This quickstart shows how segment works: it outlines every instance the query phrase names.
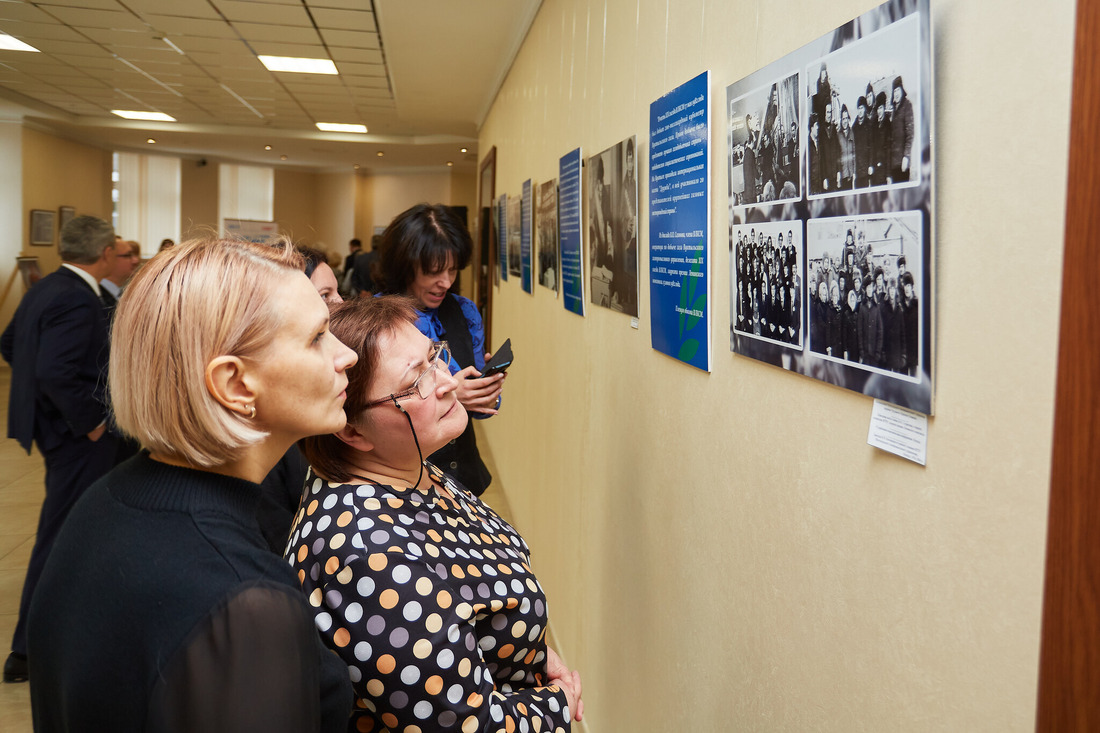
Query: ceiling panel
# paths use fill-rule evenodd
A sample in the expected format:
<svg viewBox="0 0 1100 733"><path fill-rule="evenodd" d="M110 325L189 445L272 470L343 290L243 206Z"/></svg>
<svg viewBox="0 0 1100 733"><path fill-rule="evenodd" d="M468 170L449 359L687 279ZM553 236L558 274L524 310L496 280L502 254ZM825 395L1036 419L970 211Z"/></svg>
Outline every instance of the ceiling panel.
<svg viewBox="0 0 1100 733"><path fill-rule="evenodd" d="M265 2L247 2L240 0L212 0L213 5L217 7L226 18L234 22L240 21L245 22L265 23L304 27L312 27L308 15L300 2L281 4Z"/></svg>
<svg viewBox="0 0 1100 733"><path fill-rule="evenodd" d="M135 12L143 16L156 16L160 15L217 20L222 21L221 17L212 5L205 0L173 0L169 3L164 0L125 0L125 5Z"/></svg>
<svg viewBox="0 0 1100 733"><path fill-rule="evenodd" d="M37 39L49 39L81 42L87 40L72 28L58 22L49 22L45 23L9 20L0 20L0 30L35 47Z"/></svg>
<svg viewBox="0 0 1100 733"><path fill-rule="evenodd" d="M245 40L254 45L254 42L266 42L284 44L320 44L321 40L316 30L311 25L301 26L276 25L267 23L256 23L234 22L233 26ZM281 55L290 55L283 52Z"/></svg>
<svg viewBox="0 0 1100 733"><path fill-rule="evenodd" d="M211 19L167 16L169 15L147 15L144 19L157 31L172 35L179 35L218 38L237 38L236 33L231 26L219 18Z"/></svg>
<svg viewBox="0 0 1100 733"><path fill-rule="evenodd" d="M341 29L346 30L376 32L377 28L374 15L369 9L347 10L311 7L310 12L317 27L321 29Z"/></svg>
<svg viewBox="0 0 1100 733"><path fill-rule="evenodd" d="M329 49L332 59L340 66L341 62L366 63L382 65L381 53L376 49L364 49L341 47L334 47Z"/></svg>
<svg viewBox="0 0 1100 733"><path fill-rule="evenodd" d="M100 55L103 51L103 47L91 42L74 42L48 39L39 41L36 46L41 52L50 54L87 55ZM20 52L9 52L12 53L22 53Z"/></svg>
<svg viewBox="0 0 1100 733"><path fill-rule="evenodd" d="M70 25L88 29L141 30L146 30L147 26L140 18L130 12L118 12L114 10L105 10L55 5L46 7L46 11L63 22Z"/></svg>
<svg viewBox="0 0 1100 733"><path fill-rule="evenodd" d="M235 35L223 38L192 36L179 36L171 37L172 42L187 54L201 53L224 54L231 56L245 54L254 58L254 56L245 44ZM169 48L166 43L160 42L165 48Z"/></svg>
<svg viewBox="0 0 1100 733"><path fill-rule="evenodd" d="M44 11L34 6L24 2L0 2L0 20L4 20L8 19L32 22L47 22L54 21L52 17ZM3 23L0 23L0 28L4 28Z"/></svg>
<svg viewBox="0 0 1100 733"><path fill-rule="evenodd" d="M249 44L257 55L268 55L310 58L328 58L327 52L316 35L317 43L299 43L287 42L277 43L262 41L249 42Z"/></svg>
<svg viewBox="0 0 1100 733"><path fill-rule="evenodd" d="M321 34L326 44L332 47L343 47L357 49L380 49L380 44L377 33L347 30L321 29Z"/></svg>
<svg viewBox="0 0 1100 733"><path fill-rule="evenodd" d="M376 56L377 61L369 63L345 62L337 62L337 67L343 74L358 76L371 76L384 75L384 68L381 52L373 52Z"/></svg>

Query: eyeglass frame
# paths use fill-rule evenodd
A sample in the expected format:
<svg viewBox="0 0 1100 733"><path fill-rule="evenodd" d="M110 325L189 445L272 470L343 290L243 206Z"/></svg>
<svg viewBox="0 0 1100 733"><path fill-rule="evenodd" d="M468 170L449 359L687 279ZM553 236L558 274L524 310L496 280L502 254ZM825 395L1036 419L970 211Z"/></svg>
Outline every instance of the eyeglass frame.
<svg viewBox="0 0 1100 733"><path fill-rule="evenodd" d="M391 403L400 408L398 401L415 395L425 401L434 389L426 395L421 395L419 390L420 382L430 373L441 368L447 370L448 376L450 372L450 351L447 340L432 342L433 352L429 358L427 366L414 381L410 388L399 393L393 393L385 397L366 403L363 409L367 409L385 404ZM448 359L440 364L440 355L447 351Z"/></svg>

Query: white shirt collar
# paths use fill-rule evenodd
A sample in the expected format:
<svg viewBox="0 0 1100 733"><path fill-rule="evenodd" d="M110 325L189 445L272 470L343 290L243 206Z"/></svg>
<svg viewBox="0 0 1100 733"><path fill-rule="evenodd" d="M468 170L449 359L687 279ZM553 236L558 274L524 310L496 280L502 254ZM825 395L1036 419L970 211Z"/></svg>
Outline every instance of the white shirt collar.
<svg viewBox="0 0 1100 733"><path fill-rule="evenodd" d="M116 300L120 297L121 288L112 281L105 278L99 281L100 286L114 296Z"/></svg>
<svg viewBox="0 0 1100 733"><path fill-rule="evenodd" d="M78 274L94 291L97 297L101 297L101 291L99 283L94 278L91 274L81 268L68 263L62 263L62 266Z"/></svg>

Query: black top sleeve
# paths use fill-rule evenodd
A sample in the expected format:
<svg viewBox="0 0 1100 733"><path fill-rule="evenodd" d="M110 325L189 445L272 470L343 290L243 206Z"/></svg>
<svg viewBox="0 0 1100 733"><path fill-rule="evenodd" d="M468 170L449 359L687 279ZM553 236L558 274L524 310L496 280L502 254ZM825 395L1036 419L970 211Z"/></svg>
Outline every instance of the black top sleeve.
<svg viewBox="0 0 1100 733"><path fill-rule="evenodd" d="M321 644L303 600L286 587L263 583L248 586L227 600L200 623L184 646L169 658L151 694L146 730L168 733L296 733L345 731L353 700L346 668Z"/></svg>

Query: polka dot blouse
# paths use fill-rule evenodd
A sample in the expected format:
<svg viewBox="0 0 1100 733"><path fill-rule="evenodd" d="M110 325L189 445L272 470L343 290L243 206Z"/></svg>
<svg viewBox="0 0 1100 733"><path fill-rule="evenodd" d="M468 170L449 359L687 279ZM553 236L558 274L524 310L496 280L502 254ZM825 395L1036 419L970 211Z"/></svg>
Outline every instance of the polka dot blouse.
<svg viewBox="0 0 1100 733"><path fill-rule="evenodd" d="M530 567L528 546L519 534L484 503L432 468L454 496L452 500L431 487L415 490L372 484L339 484L323 480L310 471L303 500L291 531L286 556L303 586L325 643L345 660L357 697L348 730L414 733L432 731L566 732L571 724L564 691L545 684L547 610L545 596Z"/></svg>

